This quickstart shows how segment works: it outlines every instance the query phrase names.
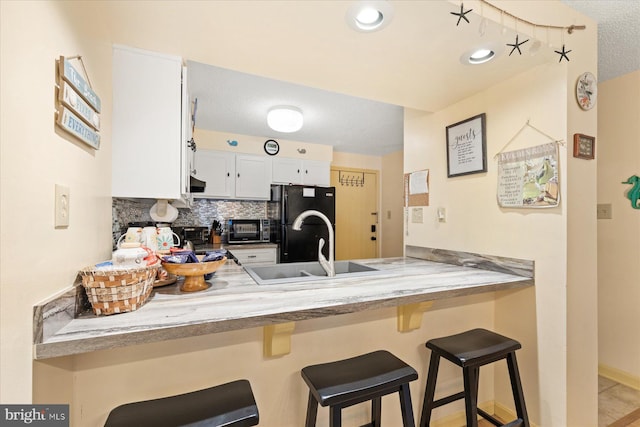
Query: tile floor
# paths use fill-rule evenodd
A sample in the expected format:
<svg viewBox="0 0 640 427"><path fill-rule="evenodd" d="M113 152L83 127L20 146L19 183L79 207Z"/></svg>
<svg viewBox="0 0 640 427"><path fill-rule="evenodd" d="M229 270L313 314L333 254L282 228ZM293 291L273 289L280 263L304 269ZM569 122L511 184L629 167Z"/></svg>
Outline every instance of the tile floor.
<svg viewBox="0 0 640 427"><path fill-rule="evenodd" d="M603 377L598 376L598 404L599 408L598 427L606 427L629 414L640 408L640 391L636 390ZM636 420L628 424L624 427L640 427L640 420Z"/></svg>

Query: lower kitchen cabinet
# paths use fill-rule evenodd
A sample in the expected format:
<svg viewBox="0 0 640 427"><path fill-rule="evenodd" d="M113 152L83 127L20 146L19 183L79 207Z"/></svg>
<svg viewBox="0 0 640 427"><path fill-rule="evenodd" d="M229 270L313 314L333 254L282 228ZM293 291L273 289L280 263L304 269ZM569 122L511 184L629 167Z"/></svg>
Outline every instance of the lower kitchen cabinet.
<svg viewBox="0 0 640 427"><path fill-rule="evenodd" d="M267 265L276 264L277 260L277 247L271 247L269 248L252 248L242 249L230 248L228 249L241 265Z"/></svg>

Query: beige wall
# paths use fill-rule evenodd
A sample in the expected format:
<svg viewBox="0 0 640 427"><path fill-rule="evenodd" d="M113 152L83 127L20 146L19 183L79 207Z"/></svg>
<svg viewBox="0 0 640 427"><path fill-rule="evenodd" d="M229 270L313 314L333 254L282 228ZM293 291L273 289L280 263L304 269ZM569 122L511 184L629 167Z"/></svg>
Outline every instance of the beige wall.
<svg viewBox="0 0 640 427"><path fill-rule="evenodd" d="M264 149L264 143L268 138L214 131L200 129L196 129L194 133L194 138L197 144L198 149L206 149L228 151L243 153L262 155L266 156ZM329 145L316 144L283 139L277 138L280 148L278 156L331 162L333 155L333 147ZM234 147L227 143L228 139L238 141L238 145ZM301 149L307 150L305 154L301 154L296 150Z"/></svg>
<svg viewBox="0 0 640 427"><path fill-rule="evenodd" d="M284 427L302 425L306 393L298 371L306 365L385 347L418 368L423 380L427 361L425 339L473 327L491 327L522 339L523 377L533 420L543 426L594 425L595 379L587 369L597 354L591 345L567 340L568 323L591 325L581 311L575 317L566 296L573 291L585 294L581 310L596 312L591 300L594 278L577 284L570 274L567 222L572 211L582 232L589 238L596 225L580 218L580 205L593 205L589 194L572 206L576 192L564 192L566 204L546 212L502 212L494 202L495 172L491 160L488 174L448 180L443 172L443 126L480 110L488 112L490 158L529 118L548 133L569 139L577 122L584 133L597 132L584 121L596 122L591 111L576 119L567 103L577 72L574 68L595 69L595 32L572 37L574 52L571 65L550 63L428 117L416 112L406 118L407 152L404 157L406 171L423 168L426 162L432 170L432 206L446 206L449 216L446 225L427 222L418 227L410 225L407 243L536 259L536 289L497 295L497 303L489 296L441 301L425 316L421 330L403 334L395 333L395 310L381 310L299 323L293 337L293 354L281 358L262 359L260 329L254 329L117 349L33 363L31 313L33 305L70 286L79 268L109 257L111 247L110 170L111 44L119 43L260 74L274 63L259 62L223 43L224 31L213 49L210 41L182 38L184 22L175 17L184 9L182 2L163 2L150 24L144 2L117 3L120 7L107 7L112 2L1 2L1 176L2 191L0 289L1 319L0 402L71 403L73 426L91 426L102 423L110 409L119 403L173 394L242 377L251 378L260 406L262 425ZM54 59L61 55L83 55L94 87L103 100L101 150L95 151L67 140L53 130ZM53 187L56 182L71 188L71 227L59 230L53 228ZM535 7L525 12L535 21L576 18L557 2L535 2ZM568 161L565 147L561 159L565 184L591 179L593 166ZM503 386L494 391L491 377L481 385L481 400L503 399ZM457 372L453 368L442 372L445 389L458 385ZM422 384L413 382L414 410L419 411ZM391 426L398 417L396 404L382 412ZM354 407L351 417L361 421L368 411ZM531 2L512 3L515 13L525 11ZM581 347L583 361L566 356ZM460 405L441 410L442 415L460 409ZM595 260L587 244L585 260ZM433 211L425 210L425 218L433 222ZM575 367L576 375L569 375L568 363ZM590 63L579 62L579 51ZM583 402L570 409L569 401ZM522 145L537 142L533 136ZM325 411L318 422L327 422ZM574 379L581 374L586 383ZM505 380L497 375L497 385Z"/></svg>
<svg viewBox="0 0 640 427"><path fill-rule="evenodd" d="M580 283L587 296L580 299L584 305L571 322L573 300L567 288L574 285L569 247L573 245L568 224L571 211L576 213L573 222L589 224L589 212L585 221L572 206L584 203L591 211L595 204L594 195L584 192L570 192L567 185L579 179L590 181L595 175L595 169L573 171L574 161L569 158L572 147L568 145L560 147L561 205L556 208L541 210L500 209L496 202L496 163L493 158L516 134L527 121L548 134L569 141L571 123L567 117L574 104L568 98L574 76L563 66L548 64L522 74L441 111L432 114L416 111L406 112L404 171L430 169L430 206L423 208L423 223L407 222L406 244L450 249L536 260L536 289L504 295L496 299L494 329L522 341L524 347L519 356L531 420L542 426L595 425L597 418L595 350L597 341L594 327L582 334L571 331L570 322L592 325L595 311L595 274L590 278L580 278ZM487 114L487 140L488 172L451 179L447 178L444 128L448 125L483 112ZM507 150L527 147L549 142L547 138L527 128L520 136L512 141ZM500 373L497 377L496 401L511 404L507 379ZM586 259L595 259L595 245L582 242L581 252L591 250ZM443 224L436 220L437 207L445 207L448 220ZM580 412L572 412L564 405L581 399ZM570 381L574 371L579 371L581 388L575 388ZM587 226L581 230L593 239L594 227ZM590 338L588 343L576 337L586 334ZM579 350L581 360L571 357Z"/></svg>
<svg viewBox="0 0 640 427"><path fill-rule="evenodd" d="M79 269L110 257L111 237L111 202L110 185L111 163L110 135L111 121L111 45L102 25L75 17L72 2L25 2L1 1L0 5L1 51L1 131L0 251L0 334L0 402L5 403L22 403L32 401L32 312L34 304L72 285ZM98 151L57 132L54 125L55 60L61 55L70 56L82 54L93 88L102 100L101 130L102 144ZM64 229L54 229L54 184L68 185L70 192L70 226ZM72 389L62 386L56 394L50 397L49 403L67 403ZM63 361L54 369L60 385L71 378L64 372L71 364Z"/></svg>
<svg viewBox="0 0 640 427"><path fill-rule="evenodd" d="M597 221L598 235L599 363L608 370L613 369L635 381L635 386L640 388L640 329L631 325L640 325L640 312L638 308L640 293L637 268L640 263L640 210L632 209L629 199L624 195L632 186L621 183L633 175L640 175L640 79L640 70L599 84L599 96L598 137L596 141L598 164L597 199L599 204L612 204L612 219L601 219Z"/></svg>

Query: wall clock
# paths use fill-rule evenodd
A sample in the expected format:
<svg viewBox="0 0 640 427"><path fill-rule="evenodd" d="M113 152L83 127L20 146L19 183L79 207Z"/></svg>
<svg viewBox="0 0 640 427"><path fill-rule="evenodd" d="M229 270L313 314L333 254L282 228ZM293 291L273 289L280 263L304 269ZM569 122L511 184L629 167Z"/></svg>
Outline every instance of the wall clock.
<svg viewBox="0 0 640 427"><path fill-rule="evenodd" d="M264 150L267 154L272 155L276 155L279 151L279 145L277 141L270 139L271 140L267 140L264 144Z"/></svg>
<svg viewBox="0 0 640 427"><path fill-rule="evenodd" d="M589 72L585 72L579 76L576 85L576 99L580 107L584 110L589 110L595 106L597 97L597 82L595 76Z"/></svg>

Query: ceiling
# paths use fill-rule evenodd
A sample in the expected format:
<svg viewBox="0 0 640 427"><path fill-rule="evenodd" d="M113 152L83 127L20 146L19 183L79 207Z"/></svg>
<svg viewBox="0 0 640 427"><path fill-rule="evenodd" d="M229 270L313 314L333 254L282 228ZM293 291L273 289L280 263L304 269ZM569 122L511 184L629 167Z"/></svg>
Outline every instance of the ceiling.
<svg viewBox="0 0 640 427"><path fill-rule="evenodd" d="M333 145L335 151L375 155L383 155L403 148L403 106L433 112L540 64L557 61L557 54L547 47L532 56L523 45L523 54L509 56L503 41L494 45L497 55L496 59L481 66L471 66L460 61L460 55L481 42L493 39L513 42L515 31L510 28L502 35L503 26L490 20L484 35L479 35L480 9L467 15L473 24L455 26L456 17L449 14L458 8L449 1L393 1L394 15L390 25L378 32L363 34L350 29L345 23L344 15L351 2L300 2L286 2L286 13L282 13L282 2L252 2L252 8L237 9L245 2L218 2L219 11L236 24L234 30L242 34L261 15L268 23L269 31L264 33L264 39L254 46L255 62L261 62L264 53L277 63L280 53L271 46L305 33L308 50L292 52L280 66L281 71L270 73L268 63L263 68L266 74L286 75L308 67L320 67L336 92L314 88L326 86L323 82L290 83L282 80L239 72L188 60L190 93L198 102L196 128L271 138ZM571 7L600 21L600 67L613 77L639 68L638 41L640 0L561 0ZM302 130L289 134L272 131L266 126L266 113L271 106L284 104L297 106L304 112L305 122ZM294 24L308 16L310 3L320 17L341 20L323 28L309 21L303 29ZM379 80L380 85L370 86L371 79L357 79L362 72ZM369 93L373 99L354 98L353 93ZM421 81L421 85L402 85L404 80ZM617 48L602 48L603 43L613 43ZM334 5L344 3L343 11ZM336 10L343 15L335 18Z"/></svg>

